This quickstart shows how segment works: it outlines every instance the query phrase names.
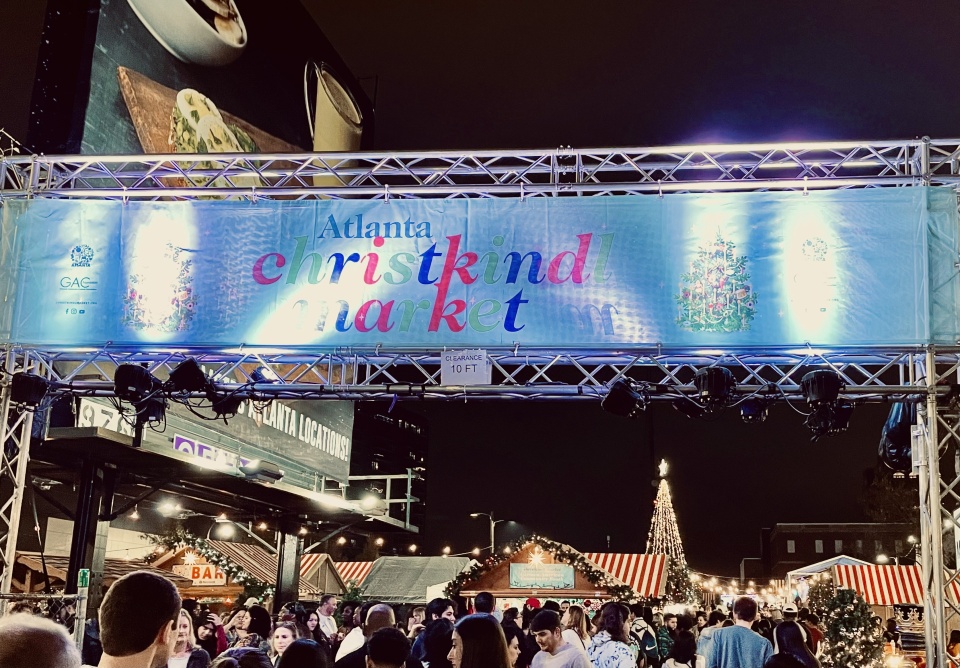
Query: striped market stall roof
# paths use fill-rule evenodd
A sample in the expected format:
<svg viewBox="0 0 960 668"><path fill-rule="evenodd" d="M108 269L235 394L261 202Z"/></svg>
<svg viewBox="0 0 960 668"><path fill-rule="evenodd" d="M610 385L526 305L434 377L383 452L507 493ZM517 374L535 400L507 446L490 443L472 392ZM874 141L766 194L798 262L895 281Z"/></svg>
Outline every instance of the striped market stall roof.
<svg viewBox="0 0 960 668"><path fill-rule="evenodd" d="M324 555L323 553L302 554L300 566L300 576L305 577L321 560Z"/></svg>
<svg viewBox="0 0 960 668"><path fill-rule="evenodd" d="M351 580L356 580L358 585L363 583L364 580L370 572L374 562L370 561L361 561L359 562L336 562L335 565L338 572L345 583Z"/></svg>
<svg viewBox="0 0 960 668"><path fill-rule="evenodd" d="M921 569L920 565L898 566L868 565L864 566L848 565L836 565L834 582L838 587L852 589L861 594L866 602L873 605L917 604L922 606L924 590L922 582Z"/></svg>
<svg viewBox="0 0 960 668"><path fill-rule="evenodd" d="M272 555L259 546L215 540L209 540L210 547L237 564L252 577L266 584L275 584L278 564L276 555ZM300 580L300 592L313 595L319 594L315 586L310 583ZM301 563L301 574L303 569Z"/></svg>
<svg viewBox="0 0 960 668"><path fill-rule="evenodd" d="M667 570L667 555L654 554L587 553L586 553L582 553L586 558L593 561L596 565L634 589L639 597L661 597L665 595L665 590Z"/></svg>
<svg viewBox="0 0 960 668"><path fill-rule="evenodd" d="M117 579L133 571L146 570L161 575L171 580L179 587L187 587L193 584L192 580L179 576L167 571L154 568L139 560L126 560L107 557L104 561L103 579L105 584L111 584ZM25 552L19 552L17 556L17 562L38 573L42 573L44 560L49 575L54 578L65 580L67 576L69 557L45 555L42 561L39 553Z"/></svg>

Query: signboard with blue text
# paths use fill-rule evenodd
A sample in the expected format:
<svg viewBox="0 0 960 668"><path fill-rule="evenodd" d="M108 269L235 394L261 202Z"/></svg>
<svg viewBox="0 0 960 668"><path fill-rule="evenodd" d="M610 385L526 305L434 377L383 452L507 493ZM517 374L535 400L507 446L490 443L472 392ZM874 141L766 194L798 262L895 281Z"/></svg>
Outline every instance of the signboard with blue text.
<svg viewBox="0 0 960 668"><path fill-rule="evenodd" d="M524 563L510 563L510 588L534 589L574 589L574 566L564 564Z"/></svg>
<svg viewBox="0 0 960 668"><path fill-rule="evenodd" d="M0 340L30 345L248 347L330 348L351 346L492 348L513 346L596 349L650 346L669 348L804 346L898 346L957 339L956 269L957 206L951 189L913 187L838 191L567 198L358 201L208 201L142 202L47 200L9 201L3 204Z"/></svg>

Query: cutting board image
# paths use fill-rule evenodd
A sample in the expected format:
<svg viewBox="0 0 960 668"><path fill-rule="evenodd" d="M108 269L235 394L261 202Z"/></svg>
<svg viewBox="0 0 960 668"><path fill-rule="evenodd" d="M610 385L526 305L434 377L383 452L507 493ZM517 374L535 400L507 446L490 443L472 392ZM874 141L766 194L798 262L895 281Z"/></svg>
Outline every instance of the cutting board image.
<svg viewBox="0 0 960 668"><path fill-rule="evenodd" d="M150 154L162 154L175 152L175 148L169 142L172 115L176 102L177 91L163 85L131 69L120 66L117 73L121 92L128 109L139 140L145 153ZM259 152L266 153L305 153L304 149L274 136L260 129L220 108L224 122L228 125L236 125L246 132L257 145Z"/></svg>

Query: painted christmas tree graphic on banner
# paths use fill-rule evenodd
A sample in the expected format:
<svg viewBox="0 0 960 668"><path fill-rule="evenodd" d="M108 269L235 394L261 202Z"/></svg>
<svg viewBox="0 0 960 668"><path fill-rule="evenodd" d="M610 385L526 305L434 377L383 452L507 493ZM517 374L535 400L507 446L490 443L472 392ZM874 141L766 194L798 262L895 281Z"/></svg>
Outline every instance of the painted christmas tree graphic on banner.
<svg viewBox="0 0 960 668"><path fill-rule="evenodd" d="M757 295L751 288L746 255L737 255L735 243L725 240L718 231L715 242L700 247L690 265L690 271L681 275L680 292L675 296L678 306L677 324L683 328L692 331L719 332L733 332L747 330L756 314Z"/></svg>

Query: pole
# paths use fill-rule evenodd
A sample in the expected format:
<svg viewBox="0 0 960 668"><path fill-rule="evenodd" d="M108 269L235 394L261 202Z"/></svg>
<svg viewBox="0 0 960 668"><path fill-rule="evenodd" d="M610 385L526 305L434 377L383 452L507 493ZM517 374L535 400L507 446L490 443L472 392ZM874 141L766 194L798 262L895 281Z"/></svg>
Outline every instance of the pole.
<svg viewBox="0 0 960 668"><path fill-rule="evenodd" d="M936 356L934 346L929 346L926 352L925 365L925 382L928 390L925 408L926 429L921 431L924 437L920 439L921 459L918 469L921 517L921 564L924 586L924 618L926 659L928 668L944 668L946 640L944 616L944 564L942 546L942 518L940 490L938 416L936 389Z"/></svg>
<svg viewBox="0 0 960 668"><path fill-rule="evenodd" d="M494 553L495 547L495 524L494 515L492 511L488 516L490 524L490 551L491 557Z"/></svg>

